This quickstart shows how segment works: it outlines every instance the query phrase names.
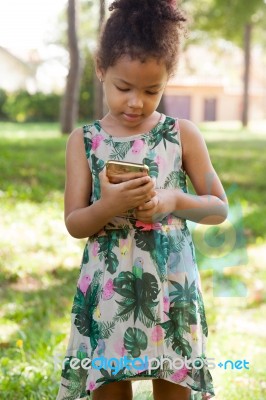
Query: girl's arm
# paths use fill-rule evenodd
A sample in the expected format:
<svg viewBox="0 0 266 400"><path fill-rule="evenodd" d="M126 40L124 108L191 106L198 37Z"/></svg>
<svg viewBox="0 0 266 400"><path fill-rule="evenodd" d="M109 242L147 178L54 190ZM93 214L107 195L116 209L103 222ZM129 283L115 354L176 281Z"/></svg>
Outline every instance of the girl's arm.
<svg viewBox="0 0 266 400"><path fill-rule="evenodd" d="M204 224L217 224L221 223L226 219L228 212L228 201L221 182L212 165L205 142L197 127L191 122L187 120L179 120L180 126L182 149L182 159L183 167L189 177L196 192L196 195L186 194L180 189L175 189L169 190L165 189L157 190L157 196L148 203L140 207L136 217L144 222L150 222L157 215L165 215L172 213L181 218Z"/></svg>
<svg viewBox="0 0 266 400"><path fill-rule="evenodd" d="M145 176L126 182L115 184L110 184L106 176L105 169L100 173L101 195L100 199L91 205L89 203L91 195L92 185L92 177L87 158L85 152L82 129L76 129L70 136L67 144L66 155L66 179L64 200L65 212L65 223L68 230L71 235L76 238L86 238L98 232L115 216L125 212L130 209L138 206L150 200L155 194L153 183L150 177Z"/></svg>

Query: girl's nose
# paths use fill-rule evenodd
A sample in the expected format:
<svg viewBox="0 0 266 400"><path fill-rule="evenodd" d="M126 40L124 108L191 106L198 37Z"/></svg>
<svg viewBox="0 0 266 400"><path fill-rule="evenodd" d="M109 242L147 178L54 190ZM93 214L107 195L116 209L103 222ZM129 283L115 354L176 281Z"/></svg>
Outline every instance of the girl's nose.
<svg viewBox="0 0 266 400"><path fill-rule="evenodd" d="M140 95L136 93L133 93L130 97L128 101L128 106L131 108L142 108L143 106L143 101Z"/></svg>

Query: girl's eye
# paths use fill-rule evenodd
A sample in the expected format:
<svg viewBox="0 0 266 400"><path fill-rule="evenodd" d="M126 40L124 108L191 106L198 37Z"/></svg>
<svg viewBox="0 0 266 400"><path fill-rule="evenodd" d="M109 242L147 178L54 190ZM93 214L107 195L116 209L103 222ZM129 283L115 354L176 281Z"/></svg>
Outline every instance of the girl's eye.
<svg viewBox="0 0 266 400"><path fill-rule="evenodd" d="M116 86L116 87L119 91L126 92L130 90L127 88L121 88Z"/></svg>
<svg viewBox="0 0 266 400"><path fill-rule="evenodd" d="M153 92L147 91L146 93L150 95L156 95L160 92Z"/></svg>

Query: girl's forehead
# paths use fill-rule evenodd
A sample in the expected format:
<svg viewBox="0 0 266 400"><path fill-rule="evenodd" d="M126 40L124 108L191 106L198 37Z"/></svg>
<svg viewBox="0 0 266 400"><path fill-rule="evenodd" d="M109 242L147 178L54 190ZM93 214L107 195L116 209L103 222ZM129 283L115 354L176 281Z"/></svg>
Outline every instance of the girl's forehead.
<svg viewBox="0 0 266 400"><path fill-rule="evenodd" d="M164 81L168 79L168 74L165 63L161 60L154 58L150 57L145 60L133 59L128 56L124 56L119 59L115 64L107 69L107 73L111 74L113 78L125 80L125 81L130 80L129 81L137 79L138 80L144 80L148 82L159 81Z"/></svg>

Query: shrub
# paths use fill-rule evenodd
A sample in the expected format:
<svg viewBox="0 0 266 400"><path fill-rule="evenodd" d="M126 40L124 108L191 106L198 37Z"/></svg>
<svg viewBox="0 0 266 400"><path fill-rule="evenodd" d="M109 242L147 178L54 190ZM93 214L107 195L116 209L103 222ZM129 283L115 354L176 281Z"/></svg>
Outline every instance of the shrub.
<svg viewBox="0 0 266 400"><path fill-rule="evenodd" d="M0 120L6 120L7 118L7 116L4 110L4 105L7 99L7 94L4 90L0 88Z"/></svg>
<svg viewBox="0 0 266 400"><path fill-rule="evenodd" d="M46 94L39 92L34 94L30 94L26 91L18 91L20 92L13 93L8 96L3 106L3 111L11 121L22 122L49 121L56 121L59 119L59 115L61 96L53 93L51 94Z"/></svg>
<svg viewBox="0 0 266 400"><path fill-rule="evenodd" d="M79 107L79 119L83 121L87 121L93 119L94 96L93 89L94 71L94 67L93 58L90 52L87 50L84 55L83 62L84 62L84 66L83 70L80 84Z"/></svg>

